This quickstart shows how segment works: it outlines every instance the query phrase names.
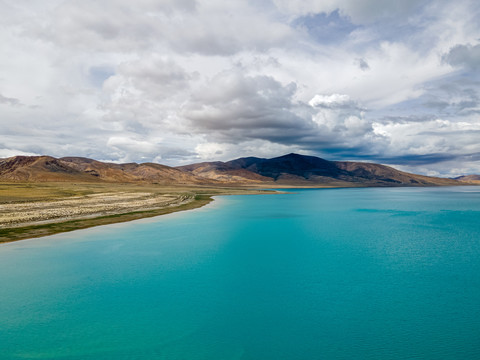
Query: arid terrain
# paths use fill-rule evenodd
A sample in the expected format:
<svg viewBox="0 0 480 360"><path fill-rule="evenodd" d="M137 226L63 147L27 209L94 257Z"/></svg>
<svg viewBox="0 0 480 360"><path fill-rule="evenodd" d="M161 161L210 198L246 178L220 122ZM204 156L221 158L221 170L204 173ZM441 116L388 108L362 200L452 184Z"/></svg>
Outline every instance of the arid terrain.
<svg viewBox="0 0 480 360"><path fill-rule="evenodd" d="M476 176L461 177L457 180L406 173L385 165L359 162L336 162L315 157L296 154L289 154L270 159L252 157L242 158L226 162L210 162L174 167L151 163L129 163L123 164L107 163L80 157L22 156L0 159L0 242L36 237L100 225L126 221L200 207L211 201L213 195L266 193L261 188L304 187L432 186L442 186L479 184Z"/></svg>
<svg viewBox="0 0 480 360"><path fill-rule="evenodd" d="M177 211L192 209L205 205L212 200L211 196L231 194L257 194L266 192L259 190L251 190L239 188L214 188L197 186L179 187L142 184L68 183L0 183L0 242L10 241L53 234L66 231L160 215Z"/></svg>
<svg viewBox="0 0 480 360"><path fill-rule="evenodd" d="M345 187L368 186L425 186L464 185L468 178L461 182L454 179L424 176L400 171L389 166L379 164L362 162L343 162L331 161L316 157L296 154L293 153L270 159L251 157L241 158L225 162L220 161L197 163L184 166L174 167L152 163L131 163L121 164L101 162L92 159L77 157L56 158L49 156L17 156L0 160L0 181L11 182L51 182L126 183L153 184L167 186L208 186L212 187L233 186L299 186L322 187L328 186Z"/></svg>
<svg viewBox="0 0 480 360"><path fill-rule="evenodd" d="M144 211L167 207L173 207L185 204L194 201L194 194L173 194L137 193L119 192L117 193L101 193L82 196L71 197L59 200L49 201L36 201L25 203L10 203L0 204L0 227L16 227L36 224L91 217L96 217L113 214L121 214L140 210Z"/></svg>

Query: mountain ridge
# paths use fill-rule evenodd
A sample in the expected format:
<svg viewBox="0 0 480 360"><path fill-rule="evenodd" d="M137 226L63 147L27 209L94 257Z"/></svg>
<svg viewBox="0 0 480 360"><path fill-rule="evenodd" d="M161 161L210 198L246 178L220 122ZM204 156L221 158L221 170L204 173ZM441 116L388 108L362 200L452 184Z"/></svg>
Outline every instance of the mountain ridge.
<svg viewBox="0 0 480 360"><path fill-rule="evenodd" d="M0 159L0 180L18 182L22 181L33 182L67 182L71 181L86 182L117 182L132 183L136 182L155 183L167 185L172 183L197 185L205 181L180 170L160 164L146 163L141 164L131 163L119 164L102 162L92 159L80 157L69 157L57 158L45 156L18 156Z"/></svg>
<svg viewBox="0 0 480 360"><path fill-rule="evenodd" d="M0 159L0 181L26 182L45 182L54 181L151 183L163 185L187 185L291 186L412 186L463 185L472 181L431 177L404 172L382 164L362 162L332 161L313 156L292 153L272 158L244 157L224 162L220 161L195 163L188 165L173 167L155 163L130 163L120 164L103 162L88 158L71 156L59 158L48 156L17 156Z"/></svg>
<svg viewBox="0 0 480 360"><path fill-rule="evenodd" d="M472 175L466 175L460 176L455 178L455 180L462 182L465 182L475 184L480 184L480 175L474 174L470 174Z"/></svg>
<svg viewBox="0 0 480 360"><path fill-rule="evenodd" d="M176 167L182 170L187 171L199 177L215 179L219 177L226 177L242 170L248 172L250 178L257 176L269 179L274 183L278 185L311 186L319 185L344 186L424 186L445 185L461 185L458 181L452 179L431 177L403 172L385 165L363 162L331 161L312 156L291 153L285 155L269 159L251 157L247 158L241 158L225 162L206 162Z"/></svg>

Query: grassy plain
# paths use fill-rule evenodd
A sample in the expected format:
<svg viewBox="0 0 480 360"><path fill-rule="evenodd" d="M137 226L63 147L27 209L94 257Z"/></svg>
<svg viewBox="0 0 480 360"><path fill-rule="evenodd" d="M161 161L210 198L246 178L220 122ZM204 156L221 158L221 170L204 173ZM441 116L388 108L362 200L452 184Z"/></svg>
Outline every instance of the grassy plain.
<svg viewBox="0 0 480 360"><path fill-rule="evenodd" d="M128 221L180 211L197 208L209 203L214 195L253 194L264 194L268 191L236 187L180 186L166 186L151 184L86 183L0 183L0 242L6 242L49 235L96 226Z"/></svg>

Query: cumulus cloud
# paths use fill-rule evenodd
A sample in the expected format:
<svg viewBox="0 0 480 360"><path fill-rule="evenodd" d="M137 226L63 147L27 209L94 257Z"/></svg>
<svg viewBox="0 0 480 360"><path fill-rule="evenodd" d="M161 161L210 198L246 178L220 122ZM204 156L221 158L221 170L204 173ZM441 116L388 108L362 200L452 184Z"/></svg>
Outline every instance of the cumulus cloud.
<svg viewBox="0 0 480 360"><path fill-rule="evenodd" d="M266 76L245 76L235 70L219 74L203 88L194 93L186 106L183 115L192 122L192 126L210 130L216 130L225 131L241 129L251 132L274 128L281 129L296 129L302 120L295 114L292 99L296 89L296 83L291 83L284 86L273 78Z"/></svg>
<svg viewBox="0 0 480 360"><path fill-rule="evenodd" d="M315 95L314 98L309 101L309 105L313 107L336 108L343 108L347 107L348 108L353 106L354 102L351 100L349 95L343 94L332 94L330 95Z"/></svg>
<svg viewBox="0 0 480 360"><path fill-rule="evenodd" d="M371 124L364 116L363 109L346 94L317 95L307 104L293 99L297 89L294 83L283 85L271 78L265 77L245 77L237 73L224 73L217 77L208 85L208 89L201 89L199 94L195 94L185 109L184 116L191 121L190 128L205 134L209 138L224 143L232 143L236 144L254 140L260 140L283 145L300 147L308 151L322 151L330 153L353 152L366 153L379 144L382 140L380 135L374 133ZM223 149L219 148L219 155L224 154ZM211 149L211 144L207 149L202 145L201 150Z"/></svg>
<svg viewBox="0 0 480 360"><path fill-rule="evenodd" d="M309 104L315 110L312 119L316 125L317 138L314 139L314 143L321 144L321 148L335 156L341 155L354 154L355 157L361 158L366 155L377 152L386 145L385 140L382 134L374 131L371 120L366 118L364 109L347 95L343 94L333 94L329 95L316 95L310 100Z"/></svg>

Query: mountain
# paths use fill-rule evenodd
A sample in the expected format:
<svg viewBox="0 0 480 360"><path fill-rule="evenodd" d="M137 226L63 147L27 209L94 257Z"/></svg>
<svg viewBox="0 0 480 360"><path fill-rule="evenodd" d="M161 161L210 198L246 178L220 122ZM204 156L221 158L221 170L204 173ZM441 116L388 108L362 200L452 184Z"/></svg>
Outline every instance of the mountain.
<svg viewBox="0 0 480 360"><path fill-rule="evenodd" d="M0 159L0 181L7 181L55 182L66 182L70 181L85 182L134 182L157 183L166 185L171 184L200 184L205 183L205 180L178 169L158 164L149 163L139 164L134 163L122 164L106 163L86 158L78 157L73 157L55 158L48 156L16 156L10 158Z"/></svg>
<svg viewBox="0 0 480 360"><path fill-rule="evenodd" d="M468 183L476 184L480 184L480 175L468 175L464 176L460 176L454 179L461 182Z"/></svg>
<svg viewBox="0 0 480 360"><path fill-rule="evenodd" d="M41 182L46 181L87 181L92 180L90 175L76 171L57 159L49 156L16 156L10 158L0 159L0 179L12 181L37 181Z"/></svg>
<svg viewBox="0 0 480 360"><path fill-rule="evenodd" d="M165 184L199 184L205 181L183 171L164 165L152 163L144 163L140 164L134 163L118 164L110 163L106 163L90 159L78 157L64 157L59 160L69 167L83 173L87 173L102 180L112 182L143 182Z"/></svg>
<svg viewBox="0 0 480 360"><path fill-rule="evenodd" d="M353 162L335 162L312 156L299 155L294 153L270 159L251 157L238 159L226 162L207 162L178 167L178 169L189 172L195 176L207 179L219 179L232 182L269 182L280 185L313 186L317 185L348 186L356 185L361 186L419 186L442 185L459 185L458 180L430 177L403 172L387 166L373 163Z"/></svg>
<svg viewBox="0 0 480 360"><path fill-rule="evenodd" d="M459 181L452 179L430 177L406 173L384 165L358 162L340 162L330 161L316 157L296 154L290 154L270 159L251 157L241 158L226 162L206 162L177 167L176 168L154 163L129 163L123 164L107 163L80 157L70 157L56 158L49 156L17 156L0 160L0 181L61 182L97 182L152 183L164 185L194 185L277 186L410 186L455 185L465 184L464 180Z"/></svg>

